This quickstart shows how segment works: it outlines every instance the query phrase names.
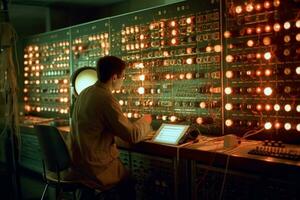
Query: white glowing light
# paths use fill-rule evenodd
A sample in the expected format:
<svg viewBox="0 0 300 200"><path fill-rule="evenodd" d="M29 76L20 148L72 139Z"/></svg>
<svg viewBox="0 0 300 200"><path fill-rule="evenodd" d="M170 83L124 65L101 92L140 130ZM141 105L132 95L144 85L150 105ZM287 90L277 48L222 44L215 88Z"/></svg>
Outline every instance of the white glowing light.
<svg viewBox="0 0 300 200"><path fill-rule="evenodd" d="M233 125L233 121L231 119L227 119L225 122L225 124L228 128L229 127Z"/></svg>
<svg viewBox="0 0 300 200"><path fill-rule="evenodd" d="M288 122L284 124L285 131L286 129L287 131L291 129L292 127L291 123L288 123Z"/></svg>
<svg viewBox="0 0 300 200"><path fill-rule="evenodd" d="M271 87L267 87L264 89L264 93L266 96L270 96L271 95L273 91Z"/></svg>
<svg viewBox="0 0 300 200"><path fill-rule="evenodd" d="M233 105L230 103L226 103L225 105L225 109L228 110L232 110L233 109Z"/></svg>
<svg viewBox="0 0 300 200"><path fill-rule="evenodd" d="M232 93L232 88L230 87L226 87L224 91L226 95L227 94L228 95Z"/></svg>
<svg viewBox="0 0 300 200"><path fill-rule="evenodd" d="M143 87L139 87L137 90L138 94L142 94L141 95L145 93L145 88Z"/></svg>
<svg viewBox="0 0 300 200"><path fill-rule="evenodd" d="M271 122L267 122L264 124L264 128L267 130L271 129L272 127L272 123Z"/></svg>
<svg viewBox="0 0 300 200"><path fill-rule="evenodd" d="M290 112L292 109L291 105L290 104L286 104L284 107L284 109L286 112Z"/></svg>

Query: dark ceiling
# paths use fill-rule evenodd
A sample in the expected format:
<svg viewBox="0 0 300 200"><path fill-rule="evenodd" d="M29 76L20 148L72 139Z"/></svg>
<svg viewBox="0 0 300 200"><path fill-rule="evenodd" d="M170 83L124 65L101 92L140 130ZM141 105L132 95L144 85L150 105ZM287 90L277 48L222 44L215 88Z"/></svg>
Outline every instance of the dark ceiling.
<svg viewBox="0 0 300 200"><path fill-rule="evenodd" d="M27 5L44 6L63 5L75 5L94 6L102 6L109 5L126 1L127 0L10 0L11 5L12 4Z"/></svg>

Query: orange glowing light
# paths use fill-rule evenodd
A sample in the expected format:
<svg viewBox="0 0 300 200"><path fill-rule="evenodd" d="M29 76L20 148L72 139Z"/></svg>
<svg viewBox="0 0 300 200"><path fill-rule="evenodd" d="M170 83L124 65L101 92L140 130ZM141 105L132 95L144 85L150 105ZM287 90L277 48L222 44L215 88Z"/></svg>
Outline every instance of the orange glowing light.
<svg viewBox="0 0 300 200"><path fill-rule="evenodd" d="M221 48L222 50L221 45L215 45L214 47L214 51L217 52L221 52Z"/></svg>
<svg viewBox="0 0 300 200"><path fill-rule="evenodd" d="M255 5L255 9L256 11L260 11L262 6L261 7L261 3L260 5L259 3Z"/></svg>
<svg viewBox="0 0 300 200"><path fill-rule="evenodd" d="M270 32L272 29L270 25L266 25L264 30L266 31L264 32Z"/></svg>
<svg viewBox="0 0 300 200"><path fill-rule="evenodd" d="M247 34L252 34L252 30L253 32L252 28L247 28L246 31Z"/></svg>
<svg viewBox="0 0 300 200"><path fill-rule="evenodd" d="M263 90L259 87L256 88L256 93L260 94L262 91Z"/></svg>
<svg viewBox="0 0 300 200"><path fill-rule="evenodd" d="M300 131L300 124L297 124L296 127L296 129L299 133Z"/></svg>
<svg viewBox="0 0 300 200"><path fill-rule="evenodd" d="M173 29L171 32L172 36L176 36L177 34L177 30Z"/></svg>
<svg viewBox="0 0 300 200"><path fill-rule="evenodd" d="M272 108L273 107L269 104L267 104L266 103L265 108L266 111L270 111Z"/></svg>
<svg viewBox="0 0 300 200"><path fill-rule="evenodd" d="M258 34L262 32L261 27L256 27L256 33Z"/></svg>
<svg viewBox="0 0 300 200"><path fill-rule="evenodd" d="M231 36L231 35L230 31L225 31L224 34L225 39L226 38L230 38Z"/></svg>
<svg viewBox="0 0 300 200"><path fill-rule="evenodd" d="M300 39L300 33L297 33L295 37L296 41L298 41L299 43Z"/></svg>
<svg viewBox="0 0 300 200"><path fill-rule="evenodd" d="M247 12L252 12L254 8L253 4L249 3L251 4L247 4L246 9Z"/></svg>
<svg viewBox="0 0 300 200"><path fill-rule="evenodd" d="M280 0L274 0L273 3L274 7L279 7L280 3Z"/></svg>
<svg viewBox="0 0 300 200"><path fill-rule="evenodd" d="M297 105L296 107L296 111L299 112L300 112L300 105Z"/></svg>
<svg viewBox="0 0 300 200"><path fill-rule="evenodd" d="M261 76L262 74L261 70L256 70L256 74L257 76Z"/></svg>
<svg viewBox="0 0 300 200"><path fill-rule="evenodd" d="M264 7L265 9L269 9L271 7L271 3L269 1L265 1L264 3Z"/></svg>
<svg viewBox="0 0 300 200"><path fill-rule="evenodd" d="M139 75L139 79L140 81L144 81L145 79L145 75L143 74L141 75Z"/></svg>
<svg viewBox="0 0 300 200"><path fill-rule="evenodd" d="M190 80L191 79L193 78L193 74L189 72L189 73L186 74L186 79Z"/></svg>
<svg viewBox="0 0 300 200"><path fill-rule="evenodd" d="M173 115L171 117L170 115L170 120L171 122L175 122L177 119L177 117Z"/></svg>
<svg viewBox="0 0 300 200"><path fill-rule="evenodd" d="M186 61L186 63L190 65L191 64L193 64L193 59L191 58L187 58Z"/></svg>
<svg viewBox="0 0 300 200"><path fill-rule="evenodd" d="M171 27L175 27L176 26L176 22L175 21L171 21L170 24Z"/></svg>
<svg viewBox="0 0 300 200"><path fill-rule="evenodd" d="M189 16L186 20L187 25L188 24L191 24L192 22L192 18L190 17Z"/></svg>
<svg viewBox="0 0 300 200"><path fill-rule="evenodd" d="M212 51L212 47L211 46L207 46L206 48L206 52L211 52Z"/></svg>
<svg viewBox="0 0 300 200"><path fill-rule="evenodd" d="M272 75L272 70L268 69L266 69L265 72L265 76L268 76Z"/></svg>
<svg viewBox="0 0 300 200"><path fill-rule="evenodd" d="M197 117L196 120L197 125L198 124L202 124L203 122L203 118L201 117Z"/></svg>
<svg viewBox="0 0 300 200"><path fill-rule="evenodd" d="M281 25L279 23L275 23L273 26L273 29L275 32L279 32L281 28Z"/></svg>
<svg viewBox="0 0 300 200"><path fill-rule="evenodd" d="M275 130L276 129L280 129L281 128L281 124L279 122L275 122L274 125Z"/></svg>
<svg viewBox="0 0 300 200"><path fill-rule="evenodd" d="M280 105L279 104L275 104L274 107L275 112L276 111L280 111Z"/></svg>
<svg viewBox="0 0 300 200"><path fill-rule="evenodd" d="M257 110L260 111L262 110L262 105L261 104L257 104L256 107Z"/></svg>
<svg viewBox="0 0 300 200"><path fill-rule="evenodd" d="M171 41L172 46L173 45L177 44L177 39L176 38L172 38Z"/></svg>
<svg viewBox="0 0 300 200"><path fill-rule="evenodd" d="M253 47L254 45L254 41L252 40L248 40L247 43L248 48L249 47Z"/></svg>
<svg viewBox="0 0 300 200"><path fill-rule="evenodd" d="M206 103L204 102L200 102L199 107L203 109L206 108Z"/></svg>

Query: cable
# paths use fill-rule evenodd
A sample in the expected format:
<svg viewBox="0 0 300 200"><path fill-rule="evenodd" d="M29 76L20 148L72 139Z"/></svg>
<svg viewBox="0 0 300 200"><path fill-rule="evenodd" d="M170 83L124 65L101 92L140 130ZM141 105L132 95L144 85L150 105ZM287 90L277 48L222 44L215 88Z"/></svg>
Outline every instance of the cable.
<svg viewBox="0 0 300 200"><path fill-rule="evenodd" d="M224 189L227 175L228 171L229 162L230 158L230 154L226 154L228 155L226 161L226 166L225 168L223 180L220 193L219 200L221 200L223 196Z"/></svg>
<svg viewBox="0 0 300 200"><path fill-rule="evenodd" d="M242 139L246 139L246 138L257 134L263 131L264 130L266 129L264 128L262 128L258 130L252 130L247 132L243 135Z"/></svg>

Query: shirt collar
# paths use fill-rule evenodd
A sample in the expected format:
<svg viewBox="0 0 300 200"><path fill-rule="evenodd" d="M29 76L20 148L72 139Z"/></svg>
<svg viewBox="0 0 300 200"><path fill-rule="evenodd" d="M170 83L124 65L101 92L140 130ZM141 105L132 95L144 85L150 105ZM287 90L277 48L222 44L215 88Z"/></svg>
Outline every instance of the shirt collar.
<svg viewBox="0 0 300 200"><path fill-rule="evenodd" d="M110 92L111 92L107 85L106 85L100 81L98 79L94 85L98 87L102 88Z"/></svg>

